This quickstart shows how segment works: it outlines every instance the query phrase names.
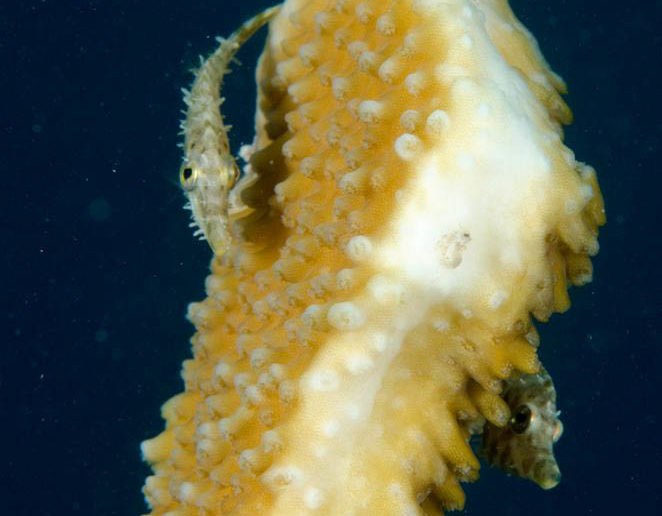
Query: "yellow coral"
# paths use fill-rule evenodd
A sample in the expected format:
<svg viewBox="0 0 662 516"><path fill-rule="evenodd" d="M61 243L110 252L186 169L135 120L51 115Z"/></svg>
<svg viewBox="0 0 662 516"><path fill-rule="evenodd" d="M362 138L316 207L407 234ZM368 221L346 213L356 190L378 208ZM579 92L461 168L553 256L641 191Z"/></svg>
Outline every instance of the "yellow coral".
<svg viewBox="0 0 662 516"><path fill-rule="evenodd" d="M234 190L248 208L234 226L235 242L225 258L213 260L205 302L191 304L188 315L198 330L193 339L194 358L184 363L185 392L163 405L166 431L143 444L143 454L155 470L143 489L154 514L369 515L436 514L465 504L459 482L476 479L479 464L466 441L485 419L503 426L509 410L499 396L502 381L514 371L536 372L538 339L529 314L541 320L568 307L567 285L591 281L590 255L597 252L597 227L605 221L600 193L592 168L577 162L562 142L561 125L572 117L557 92L565 86L547 67L532 38L513 16L505 0L426 0L379 2L290 0L274 20L258 72L260 89L256 142L248 175Z"/></svg>

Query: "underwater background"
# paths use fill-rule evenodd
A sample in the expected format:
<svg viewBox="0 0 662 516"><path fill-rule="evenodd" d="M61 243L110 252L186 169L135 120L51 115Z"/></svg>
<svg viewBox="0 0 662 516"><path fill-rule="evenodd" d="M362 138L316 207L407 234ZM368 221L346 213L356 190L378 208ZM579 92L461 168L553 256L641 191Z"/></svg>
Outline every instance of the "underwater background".
<svg viewBox="0 0 662 516"><path fill-rule="evenodd" d="M0 223L2 316L0 367L0 515L136 515L147 511L140 489L149 468L140 459L139 443L163 429L158 407L183 387L178 373L183 359L189 356L193 328L184 318L187 303L204 297L203 282L211 255L206 243L192 239L177 176L180 160L178 126L183 106L180 88L190 85L192 67L215 47L213 36L229 34L240 22L270 4L260 1L49 0L12 2L0 1L0 49L2 216ZM660 259L662 185L661 168L662 1L646 0L626 3L601 0L536 1L512 0L513 11L536 37L547 60L569 85L568 101L576 120L566 131L566 140L578 158L594 165L604 194L608 223L600 232L601 252L594 261L594 283L571 291L572 309L538 326L542 336L541 357L556 384L565 432L555 449L564 479L550 492L483 465L479 482L467 486L466 515L571 515L662 514L662 448L660 444L662 289ZM240 50L241 65L226 79L224 113L234 128L230 136L234 149L252 139L255 103L254 64L265 34Z"/></svg>

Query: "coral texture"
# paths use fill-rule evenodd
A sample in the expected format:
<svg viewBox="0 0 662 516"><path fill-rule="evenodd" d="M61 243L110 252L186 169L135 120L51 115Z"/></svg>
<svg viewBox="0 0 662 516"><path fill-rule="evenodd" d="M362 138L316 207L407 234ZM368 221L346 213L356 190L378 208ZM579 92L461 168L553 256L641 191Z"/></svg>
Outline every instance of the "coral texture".
<svg viewBox="0 0 662 516"><path fill-rule="evenodd" d="M481 430L485 420L502 427L511 415L500 395L502 381L516 372L536 373L538 339L531 317L542 320L569 307L567 286L591 281L590 255L597 253L597 227L604 222L602 200L593 170L577 161L562 141L561 126L572 118L560 95L564 83L548 69L532 37L513 16L505 0L427 0L380 2L291 0L274 19L258 71L257 134L246 177L235 187L234 195L247 207L233 225L233 244L226 255L213 259L204 302L190 304L188 317L196 325L192 359L183 363L184 392L164 404L165 432L143 444L143 453L154 469L143 490L154 515L423 515L464 506L464 495L459 482L477 479L479 464L468 443L470 434Z"/></svg>

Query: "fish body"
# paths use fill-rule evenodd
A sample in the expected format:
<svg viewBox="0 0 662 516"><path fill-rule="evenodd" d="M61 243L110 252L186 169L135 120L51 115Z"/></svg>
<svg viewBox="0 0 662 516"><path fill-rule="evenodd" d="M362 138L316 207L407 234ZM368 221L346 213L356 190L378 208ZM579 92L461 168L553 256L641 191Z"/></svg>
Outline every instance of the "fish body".
<svg viewBox="0 0 662 516"><path fill-rule="evenodd" d="M553 446L562 435L563 429L556 406L556 392L551 378L545 369L536 374L518 374L507 380L503 396L511 411L511 418L505 426L500 428L488 422L484 428L482 440L482 450L489 463L517 476L530 479L544 489L551 489L559 483L561 474L553 452Z"/></svg>
<svg viewBox="0 0 662 516"><path fill-rule="evenodd" d="M182 123L182 131L185 136L183 162L180 169L180 183L189 201L186 206L192 213L192 226L197 228L194 235L206 239L215 254L222 255L227 251L231 240L229 228L228 205L228 193L239 177L239 169L231 152L228 137L229 126L224 125L220 108L224 99L220 96L223 77L228 71L229 64L240 47L278 12L280 6L275 6L261 12L246 22L227 39L219 38L220 47L204 61L195 73L195 79L190 91L184 90L184 101L187 106L186 118Z"/></svg>

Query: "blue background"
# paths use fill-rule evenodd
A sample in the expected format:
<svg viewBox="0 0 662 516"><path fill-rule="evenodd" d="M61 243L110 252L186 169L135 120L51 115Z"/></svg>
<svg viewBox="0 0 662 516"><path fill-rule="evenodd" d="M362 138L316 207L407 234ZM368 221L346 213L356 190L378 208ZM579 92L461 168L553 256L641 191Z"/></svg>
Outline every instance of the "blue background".
<svg viewBox="0 0 662 516"><path fill-rule="evenodd" d="M138 514L145 510L140 489L148 470L140 460L138 442L161 431L160 404L181 389L179 366L188 353L192 328L183 318L187 302L201 299L210 251L191 237L176 180L180 156L177 133L182 105L180 88L190 83L189 69L214 47L213 35L226 34L266 3L254 0L233 4L211 0L181 2L44 0L0 3L0 113L0 155L2 214L0 221L2 316L0 367L0 513L13 515ZM480 481L468 487L467 515L660 514L660 333L660 157L661 131L660 86L662 2L645 0L626 3L600 0L540 1L513 0L513 10L534 34L550 64L570 85L568 100L577 121L566 132L569 145L597 169L606 202L608 223L599 236L602 250L595 262L595 282L571 292L574 308L541 327L543 360L555 379L566 431L556 450L564 476L560 486L549 492L484 466ZM254 106L253 64L261 43L255 40L239 54L246 64L227 78L225 114L234 126L232 144L251 141Z"/></svg>

